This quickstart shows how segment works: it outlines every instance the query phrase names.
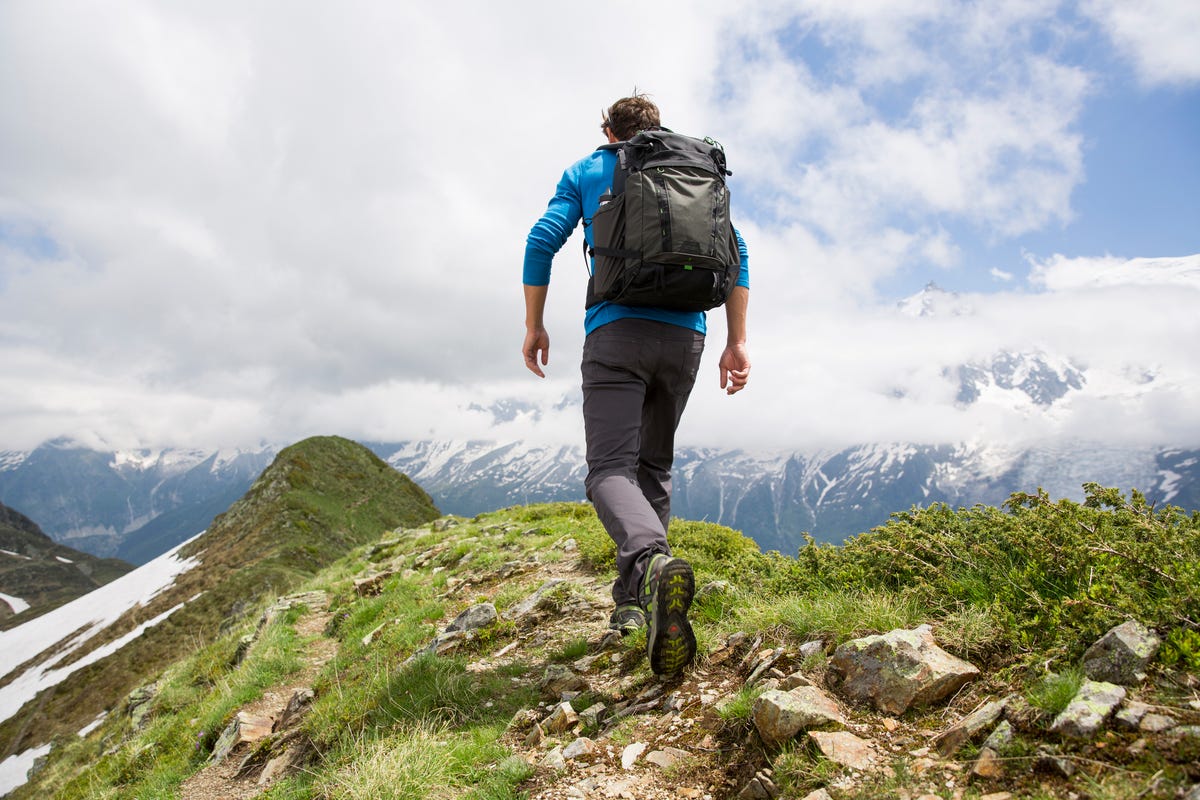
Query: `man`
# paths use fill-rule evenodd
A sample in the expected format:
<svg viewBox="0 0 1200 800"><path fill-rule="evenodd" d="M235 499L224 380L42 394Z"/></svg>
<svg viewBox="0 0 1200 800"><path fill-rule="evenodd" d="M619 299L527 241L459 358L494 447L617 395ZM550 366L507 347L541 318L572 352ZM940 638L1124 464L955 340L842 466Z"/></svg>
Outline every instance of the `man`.
<svg viewBox="0 0 1200 800"><path fill-rule="evenodd" d="M611 591L616 605L609 626L625 634L647 624L647 650L653 672L675 676L694 659L696 643L687 615L695 588L692 567L683 559L672 557L667 541L674 435L695 380L704 344L705 314L598 302L587 307L582 365L583 406L588 472L584 487L604 527L616 545L618 576ZM589 222L605 193L611 192L617 155L613 149L598 149L566 169L546 210L528 235L523 274L526 320L523 354L526 367L540 378L549 359L549 336L543 318L553 258L582 219L588 244L594 243ZM720 386L731 396L746 387L751 367L746 346L746 314L748 302L748 261L743 240L737 235L742 274L726 305L728 342L719 360ZM637 94L616 101L605 113L601 127L610 145L626 140L638 132L660 126L659 110L645 95Z"/></svg>

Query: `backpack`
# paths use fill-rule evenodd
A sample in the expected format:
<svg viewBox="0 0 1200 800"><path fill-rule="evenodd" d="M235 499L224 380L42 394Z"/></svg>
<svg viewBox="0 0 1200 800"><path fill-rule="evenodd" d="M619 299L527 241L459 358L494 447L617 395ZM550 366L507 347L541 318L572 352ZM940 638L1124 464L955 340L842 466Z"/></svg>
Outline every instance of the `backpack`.
<svg viewBox="0 0 1200 800"><path fill-rule="evenodd" d="M597 148L616 150L619 158L610 192L602 196L596 214L584 223L593 225L593 247L584 251L595 259L586 302L588 309L603 300L624 305L687 311L706 311L725 303L740 275L740 255L730 217L725 153L720 144L709 138L697 139L658 128L640 132L629 140Z"/></svg>

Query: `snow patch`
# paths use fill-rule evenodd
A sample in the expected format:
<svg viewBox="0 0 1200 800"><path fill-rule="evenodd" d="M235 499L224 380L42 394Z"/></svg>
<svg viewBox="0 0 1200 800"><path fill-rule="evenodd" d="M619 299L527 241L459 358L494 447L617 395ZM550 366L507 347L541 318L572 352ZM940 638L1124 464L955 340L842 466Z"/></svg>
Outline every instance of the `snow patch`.
<svg viewBox="0 0 1200 800"><path fill-rule="evenodd" d="M0 553L25 560L32 560L32 558L26 555L5 549L0 549Z"/></svg>
<svg viewBox="0 0 1200 800"><path fill-rule="evenodd" d="M20 598L8 595L0 592L0 601L7 603L12 610L14 614L20 614L31 606L28 602Z"/></svg>
<svg viewBox="0 0 1200 800"><path fill-rule="evenodd" d="M0 796L6 795L11 791L27 782L27 774L37 759L49 753L52 744L46 744L39 747L28 750L0 761Z"/></svg>
<svg viewBox="0 0 1200 800"><path fill-rule="evenodd" d="M0 633L0 678L13 673L21 664L52 647L57 649L54 657L19 674L0 690L0 722L9 719L42 690L55 685L77 670L112 653L176 611L182 604L142 624L119 639L60 669L54 668L98 632L114 622L130 609L145 605L173 584L176 577L200 563L196 558L182 559L177 554L186 542L141 567L69 603L13 629Z"/></svg>

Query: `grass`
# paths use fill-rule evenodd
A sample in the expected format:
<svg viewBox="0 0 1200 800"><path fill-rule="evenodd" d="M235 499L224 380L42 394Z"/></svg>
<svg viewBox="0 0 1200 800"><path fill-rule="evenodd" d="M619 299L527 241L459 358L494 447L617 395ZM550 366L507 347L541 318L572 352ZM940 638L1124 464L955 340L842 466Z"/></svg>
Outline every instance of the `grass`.
<svg viewBox="0 0 1200 800"><path fill-rule="evenodd" d="M1197 600L1191 572L1200 556L1200 521L1096 489L1085 504L1051 503L1041 495L1017 497L1007 512L983 508L955 511L939 506L897 514L887 525L837 548L812 544L793 558L759 553L751 540L723 526L674 520L671 529L672 548L693 563L699 585L726 582L696 599L692 617L702 654L713 651L735 630L790 650L814 637L834 646L854 637L930 622L941 645L958 655L990 664L995 674L1026 675L1043 662L1067 665L1026 685L1025 700L1045 717L1062 711L1082 681L1077 652L1136 601L1142 621L1164 630L1179 630L1171 656L1186 666L1194 647ZM409 658L467 605L489 599L502 613L537 590L543 576L495 577L494 570L509 562L565 565L577 561L599 581L612 579L615 549L588 505L555 502L483 514L445 529L380 527L375 536L395 541L381 548L358 540L307 584L330 592L334 617L327 630L339 649L316 681L316 700L302 727L323 755L307 772L276 783L265 796L271 800L318 798L466 797L481 800L517 800L532 768L503 745L504 730L516 712L537 707L545 662L572 663L589 652L589 638L580 633L528 647L526 662L488 667L487 655L523 634L515 623L504 619L449 656ZM240 667L233 664L238 638L249 629L258 605L220 637L192 631L187 656L163 675L151 724L138 733L117 713L89 738L60 746L24 797L60 795L66 797L168 797L198 768L233 712L296 670L301 646L293 629L299 611L289 612L269 628ZM757 758L768 758L785 797L836 784L844 771L801 741ZM624 639L606 661L619 670L625 687L649 685L644 629ZM285 482L297 495L292 511L311 526L316 514L334 514L335 500L316 496L302 454ZM716 706L720 738L743 740L759 688L743 688ZM1088 796L1116 797L1133 788L1155 798L1151 769L1095 773ZM838 799L902 796L921 782L899 764L869 788L839 789ZM567 581L546 594L540 611L559 618L590 605L589 589ZM368 567L396 569L377 596L358 597L352 584ZM617 749L645 735L632 716L603 733ZM614 705L618 697L585 692L584 699ZM1114 593L1127 590L1137 597L1115 601ZM819 669L823 654L800 666ZM982 794L970 785L964 799ZM569 537L578 550L560 548Z"/></svg>

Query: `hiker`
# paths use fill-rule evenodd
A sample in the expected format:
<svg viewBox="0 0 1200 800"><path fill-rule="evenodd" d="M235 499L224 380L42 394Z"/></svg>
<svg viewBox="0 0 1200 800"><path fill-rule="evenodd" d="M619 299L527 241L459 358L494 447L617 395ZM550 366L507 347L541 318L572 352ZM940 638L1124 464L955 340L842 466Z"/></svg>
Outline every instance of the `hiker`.
<svg viewBox="0 0 1200 800"><path fill-rule="evenodd" d="M596 299L590 282L581 370L587 466L586 493L617 549L618 576L611 591L615 604L609 626L625 635L647 624L647 648L652 671L665 675L677 675L695 656L696 643L687 615L694 592L693 568L683 559L672 557L667 539L675 432L695 381L704 343L706 325L705 312L625 305ZM522 350L526 367L538 377L545 377L542 366L548 365L550 342L543 318L553 258L582 220L587 244L594 245L592 218L612 194L619 146L642 131L661 130L659 109L644 94L618 99L603 115L602 131L609 142L565 169L547 209L528 235L523 268L526 331ZM748 265L745 244L730 225L732 260L741 265L725 306L729 339L719 360L719 386L732 396L746 387L751 367L746 344L746 314L748 302Z"/></svg>

